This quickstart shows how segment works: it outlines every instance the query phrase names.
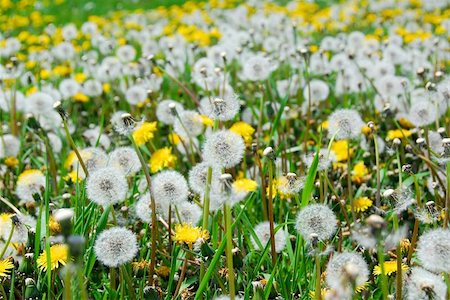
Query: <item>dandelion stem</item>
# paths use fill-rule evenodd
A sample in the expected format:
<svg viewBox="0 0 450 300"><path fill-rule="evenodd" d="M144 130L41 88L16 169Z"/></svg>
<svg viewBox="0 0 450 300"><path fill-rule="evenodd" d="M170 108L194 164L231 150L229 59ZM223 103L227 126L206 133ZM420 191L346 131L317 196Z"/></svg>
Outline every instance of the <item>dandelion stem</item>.
<svg viewBox="0 0 450 300"><path fill-rule="evenodd" d="M316 273L315 292L315 298L316 300L320 300L322 299L321 294L321 270L320 261L320 257L318 253L316 253L315 257Z"/></svg>
<svg viewBox="0 0 450 300"><path fill-rule="evenodd" d="M11 241L14 231L15 227L14 222L13 223L11 219L11 229L7 239L4 245L2 252L0 254L0 258L2 258L6 251Z"/></svg>
<svg viewBox="0 0 450 300"><path fill-rule="evenodd" d="M151 192L150 193L150 205L152 217L151 238L151 258L149 272L148 277L148 281L149 285L153 285L153 278L156 262L156 248L157 228L156 205L154 198ZM129 137L135 150L137 154L143 169L147 183L149 191L151 190L151 179L149 170L148 166L145 161L141 152L133 137L130 133Z"/></svg>
<svg viewBox="0 0 450 300"><path fill-rule="evenodd" d="M177 298L179 292L181 288L181 286L184 280L187 268L188 260L188 254L190 253L186 253L185 259L184 260L182 269L178 282L174 295L174 298Z"/></svg>
<svg viewBox="0 0 450 300"><path fill-rule="evenodd" d="M87 178L88 174L89 175L88 171L80 154L76 146L70 133L68 128L67 121L63 119L63 126L66 136L67 140L70 145L72 149L75 153L82 168Z"/></svg>
<svg viewBox="0 0 450 300"><path fill-rule="evenodd" d="M380 196L381 181L380 170L379 154L379 150L377 136L375 133L372 134L373 138L375 151L376 169L376 206L378 207L381 205Z"/></svg>
<svg viewBox="0 0 450 300"><path fill-rule="evenodd" d="M380 265L381 269L380 279L381 281L382 298L383 300L387 300L388 298L388 288L387 275L386 277L384 262L385 262L384 255L384 249L380 242L378 242L377 253L378 257L378 261Z"/></svg>
<svg viewBox="0 0 450 300"><path fill-rule="evenodd" d="M445 208L444 227L445 228L449 227L448 226L449 220L450 198L450 163L449 161L446 165L446 180L447 186L446 193Z"/></svg>
<svg viewBox="0 0 450 300"><path fill-rule="evenodd" d="M125 280L127 285L127 289L129 293L129 296L131 300L135 300L136 298L134 287L132 281L128 272L125 265L122 265L121 267L121 271Z"/></svg>
<svg viewBox="0 0 450 300"><path fill-rule="evenodd" d="M232 250L233 246L232 239L232 226L231 209L228 203L225 203L224 206L225 223L226 231L226 253L228 273L228 278L229 288L228 286L230 298L232 300L236 299L235 298L235 283L233 263L233 255Z"/></svg>
<svg viewBox="0 0 450 300"><path fill-rule="evenodd" d="M274 229L274 222L273 201L273 177L274 169L273 171L274 166L273 162L270 158L269 160L269 186L268 207L268 212L270 228L271 244L272 263L275 267L276 259L275 236Z"/></svg>

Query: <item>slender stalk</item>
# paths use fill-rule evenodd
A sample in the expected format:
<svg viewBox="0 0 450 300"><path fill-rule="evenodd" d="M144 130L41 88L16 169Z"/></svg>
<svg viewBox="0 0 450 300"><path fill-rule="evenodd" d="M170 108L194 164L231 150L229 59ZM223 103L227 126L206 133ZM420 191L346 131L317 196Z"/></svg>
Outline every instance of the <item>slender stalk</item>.
<svg viewBox="0 0 450 300"><path fill-rule="evenodd" d="M188 260L188 254L186 254L183 264L182 271L178 280L178 283L174 294L174 298L177 298L179 292L181 288L182 283L184 280L187 268Z"/></svg>
<svg viewBox="0 0 450 300"><path fill-rule="evenodd" d="M446 192L445 211L444 224L444 228L446 228L448 227L449 219L450 199L450 163L447 163L446 168L446 179L447 187Z"/></svg>
<svg viewBox="0 0 450 300"><path fill-rule="evenodd" d="M401 246L399 242L396 248L396 261L397 265L396 280L396 300L401 300L402 298L402 255ZM393 215L394 221L394 230L398 230L399 228L399 223L397 215Z"/></svg>
<svg viewBox="0 0 450 300"><path fill-rule="evenodd" d="M71 268L70 263L68 267L67 265L67 269L64 278L64 299L72 300L72 295L71 288L72 290L71 283L71 275L69 269Z"/></svg>
<svg viewBox="0 0 450 300"><path fill-rule="evenodd" d="M127 289L129 294L129 298L132 300L135 300L136 298L135 290L133 284L133 283L127 270L125 265L122 265L121 267L121 271L127 285Z"/></svg>
<svg viewBox="0 0 450 300"><path fill-rule="evenodd" d="M385 269L384 262L385 262L384 255L384 251L383 247L380 242L377 248L378 261L380 265L381 268L381 272L380 276L381 282L382 298L383 300L387 300L388 298L388 286L387 277L385 273Z"/></svg>
<svg viewBox="0 0 450 300"><path fill-rule="evenodd" d="M375 151L376 167L376 206L378 207L381 205L380 196L381 181L380 170L379 154L379 150L377 136L375 133L372 134L373 138Z"/></svg>
<svg viewBox="0 0 450 300"><path fill-rule="evenodd" d="M2 258L6 251L11 241L14 231L15 227L14 222L13 223L11 219L11 229L6 242L5 243L2 252L0 254L0 258Z"/></svg>
<svg viewBox="0 0 450 300"><path fill-rule="evenodd" d="M320 258L319 254L316 254L315 257L316 273L315 292L315 299L318 300L322 300L321 293L321 273Z"/></svg>
<svg viewBox="0 0 450 300"><path fill-rule="evenodd" d="M67 122L63 117L63 126L66 136L68 142L72 149L75 153L82 168L84 172L86 177L90 174L89 173L79 152L70 133L68 127Z"/></svg>
<svg viewBox="0 0 450 300"><path fill-rule="evenodd" d="M269 190L268 205L268 209L269 223L271 240L271 247L272 263L275 267L276 259L275 236L274 229L274 222L273 201L273 177L274 169L273 171L274 166L273 162L270 158L269 161Z"/></svg>
<svg viewBox="0 0 450 300"><path fill-rule="evenodd" d="M110 289L111 291L115 291L116 289L116 272L115 268L111 267L110 270ZM110 298L114 299L113 298L113 297ZM109 295L111 296L111 294Z"/></svg>
<svg viewBox="0 0 450 300"><path fill-rule="evenodd" d="M149 285L153 285L153 277L155 269L156 261L156 253L157 225L156 208L156 204L152 193L149 193L151 202L150 205L152 217L151 238L151 258L148 277L148 281ZM143 169L147 183L149 191L151 190L151 179L149 170L148 166L145 161L141 152L133 137L130 133L129 137L135 150L137 154Z"/></svg>
<svg viewBox="0 0 450 300"><path fill-rule="evenodd" d="M235 277L233 265L233 255L232 250L233 246L232 239L232 227L231 209L227 202L224 205L225 224L226 230L226 253L228 273L228 279L229 287L228 285L230 299L233 300L235 299Z"/></svg>

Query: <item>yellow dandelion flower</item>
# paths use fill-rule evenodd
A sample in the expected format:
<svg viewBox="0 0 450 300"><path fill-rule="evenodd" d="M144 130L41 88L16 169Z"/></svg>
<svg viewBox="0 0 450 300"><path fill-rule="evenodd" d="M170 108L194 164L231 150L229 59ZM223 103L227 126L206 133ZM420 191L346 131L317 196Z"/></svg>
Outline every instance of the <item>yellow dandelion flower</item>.
<svg viewBox="0 0 450 300"><path fill-rule="evenodd" d="M373 202L372 200L367 197L360 197L353 200L353 202L354 210L357 212L363 212L367 210L368 208L372 206Z"/></svg>
<svg viewBox="0 0 450 300"><path fill-rule="evenodd" d="M78 102L85 103L89 101L89 97L84 94L80 92L76 93L73 97L74 101Z"/></svg>
<svg viewBox="0 0 450 300"><path fill-rule="evenodd" d="M251 192L255 191L258 187L258 185L256 181L250 179L244 178L240 179L237 179L233 184L234 189L240 192Z"/></svg>
<svg viewBox="0 0 450 300"><path fill-rule="evenodd" d="M387 140L393 140L396 138L402 139L405 138L410 137L412 134L409 130L405 129L398 129L394 130L389 130L387 134Z"/></svg>
<svg viewBox="0 0 450 300"><path fill-rule="evenodd" d="M65 265L67 262L69 258L68 257L68 246L64 244L57 244L50 247L50 258L51 270L53 270L57 268L61 265ZM41 253L41 254L37 260L38 267L43 271L47 271L47 252L45 251Z"/></svg>
<svg viewBox="0 0 450 300"><path fill-rule="evenodd" d="M352 176L351 178L354 183L359 184L360 184L366 181L369 174L368 168L365 165L363 161L359 161L361 162L356 163L352 171Z"/></svg>
<svg viewBox="0 0 450 300"><path fill-rule="evenodd" d="M201 123L205 125L206 126L212 127L214 125L214 121L208 117L204 115L200 115L200 119Z"/></svg>
<svg viewBox="0 0 450 300"><path fill-rule="evenodd" d="M191 249L193 244L200 240L201 240L205 241L209 239L209 231L205 230L200 227L195 227L194 228L192 224L188 224L184 223L186 224L177 224L175 227L175 233L172 240L176 241L181 244L187 244Z"/></svg>
<svg viewBox="0 0 450 300"><path fill-rule="evenodd" d="M132 266L134 271L136 272L140 270L142 270L149 267L150 265L151 264L147 261L143 260L140 261L132 262Z"/></svg>
<svg viewBox="0 0 450 300"><path fill-rule="evenodd" d="M149 141L154 137L154 133L157 129L157 123L155 122L145 122L135 129L133 133L133 137L137 145L143 145Z"/></svg>
<svg viewBox="0 0 450 300"><path fill-rule="evenodd" d="M164 265L160 267L155 270L157 275L158 275L162 277L168 277L170 274L170 268L166 266L164 266Z"/></svg>
<svg viewBox="0 0 450 300"><path fill-rule="evenodd" d="M348 157L348 147L349 145L347 140L339 140L332 143L331 150L335 153L336 157L336 159L338 162L347 161ZM350 149L350 156L352 155L353 151L353 149Z"/></svg>
<svg viewBox="0 0 450 300"><path fill-rule="evenodd" d="M411 245L411 241L410 243L409 239L402 239L400 242L400 248L402 252L407 252L409 249Z"/></svg>
<svg viewBox="0 0 450 300"><path fill-rule="evenodd" d="M5 165L11 168L15 167L17 166L19 162L17 158L10 156L11 157L6 157L4 161Z"/></svg>
<svg viewBox="0 0 450 300"><path fill-rule="evenodd" d="M110 92L111 88L111 85L108 83L104 83L102 87L104 92L106 93Z"/></svg>
<svg viewBox="0 0 450 300"><path fill-rule="evenodd" d="M75 80L79 83L83 83L86 79L87 78L86 74L85 74L81 72L80 73L76 73L74 77Z"/></svg>
<svg viewBox="0 0 450 300"><path fill-rule="evenodd" d="M14 265L8 257L7 259L1 260L0 261L0 277L5 277L9 276L10 270L14 268Z"/></svg>
<svg viewBox="0 0 450 300"><path fill-rule="evenodd" d="M26 169L28 170L24 170L18 177L18 182L25 182L30 178L32 178L29 176L38 175L44 176L42 172L40 170L36 169Z"/></svg>
<svg viewBox="0 0 450 300"><path fill-rule="evenodd" d="M61 231L61 227L57 220L52 216L50 216L48 225L51 232L54 233L59 233Z"/></svg>
<svg viewBox="0 0 450 300"><path fill-rule="evenodd" d="M244 140L246 144L250 144L251 143L253 139L252 135L254 134L255 130L252 126L245 122L241 121L235 123L231 126L229 130L241 136Z"/></svg>
<svg viewBox="0 0 450 300"><path fill-rule="evenodd" d="M394 273L397 272L397 261L387 261L385 262L384 263L384 273L389 276ZM378 265L374 267L373 274L376 275L381 275L382 273L381 266L379 263ZM408 270L408 266L407 265L402 263L401 269L404 271Z"/></svg>
<svg viewBox="0 0 450 300"><path fill-rule="evenodd" d="M70 172L64 177L64 179L67 183L68 182L70 181L74 183L80 182L84 179L78 175L80 175L80 173L75 170Z"/></svg>
<svg viewBox="0 0 450 300"><path fill-rule="evenodd" d="M175 164L177 160L176 156L172 154L172 148L170 147L166 147L159 149L153 153L150 159L149 163L150 167L150 172L155 173L165 168L169 168L174 167Z"/></svg>
<svg viewBox="0 0 450 300"><path fill-rule="evenodd" d="M173 132L169 134L168 138L171 144L172 143L173 145L177 145L179 144L181 140L179 136L175 133L174 134Z"/></svg>

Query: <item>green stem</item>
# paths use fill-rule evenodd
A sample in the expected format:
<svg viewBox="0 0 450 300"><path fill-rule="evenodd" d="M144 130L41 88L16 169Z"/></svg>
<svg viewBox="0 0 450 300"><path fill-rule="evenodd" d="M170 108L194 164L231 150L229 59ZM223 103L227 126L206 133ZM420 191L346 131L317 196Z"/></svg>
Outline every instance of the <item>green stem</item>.
<svg viewBox="0 0 450 300"><path fill-rule="evenodd" d="M6 251L9 245L12 238L14 232L14 228L15 226L14 221L13 223L11 219L11 229L9 235L5 244L1 253L0 254L0 258L2 258Z"/></svg>
<svg viewBox="0 0 450 300"><path fill-rule="evenodd" d="M157 225L156 208L156 204L151 192L151 179L149 170L148 166L145 161L142 154L133 137L130 133L129 137L135 150L137 154L143 169L148 186L151 201L150 205L152 217L151 238L151 258L149 272L148 277L148 281L149 285L153 285L153 276L155 268L156 262L156 253Z"/></svg>
<svg viewBox="0 0 450 300"><path fill-rule="evenodd" d="M322 299L321 294L321 273L320 258L319 254L316 254L315 257L316 273L315 292L315 298L316 300L320 300Z"/></svg>
<svg viewBox="0 0 450 300"><path fill-rule="evenodd" d="M273 266L275 266L276 262L276 252L275 241L274 222L273 201L273 182L274 164L272 160L269 160L269 187L268 208L268 214L269 220L271 248L272 262Z"/></svg>
<svg viewBox="0 0 450 300"><path fill-rule="evenodd" d="M63 126L66 136L67 139L72 149L75 153L82 168L84 172L86 177L88 177L89 173L79 152L69 131L67 123L63 118Z"/></svg>
<svg viewBox="0 0 450 300"><path fill-rule="evenodd" d="M228 203L225 203L224 206L225 223L226 231L226 253L228 273L229 293L230 299L233 300L235 299L235 283L233 263L233 255L232 250L233 246L232 239L232 227L231 209Z"/></svg>
<svg viewBox="0 0 450 300"><path fill-rule="evenodd" d="M385 269L384 262L385 262L384 257L384 251L383 247L380 242L377 248L378 261L380 265L381 269L380 279L381 281L382 298L383 300L387 300L388 298L388 286L387 277L385 273Z"/></svg>

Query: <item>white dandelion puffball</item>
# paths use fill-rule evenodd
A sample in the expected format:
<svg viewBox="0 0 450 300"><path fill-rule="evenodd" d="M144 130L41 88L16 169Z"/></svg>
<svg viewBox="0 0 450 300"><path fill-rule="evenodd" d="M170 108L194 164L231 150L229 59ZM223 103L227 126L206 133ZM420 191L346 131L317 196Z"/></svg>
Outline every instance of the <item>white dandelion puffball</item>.
<svg viewBox="0 0 450 300"><path fill-rule="evenodd" d="M129 262L134 258L138 251L138 246L135 234L130 230L120 227L114 227L103 231L99 235L94 246L94 250L98 260L106 266L111 267L117 267Z"/></svg>
<svg viewBox="0 0 450 300"><path fill-rule="evenodd" d="M180 113L178 118L176 118L173 125L174 127L174 131L183 138L191 138L195 137L199 135L203 132L204 126L201 118L199 114L195 111L188 110Z"/></svg>
<svg viewBox="0 0 450 300"><path fill-rule="evenodd" d="M425 126L435 122L438 117L438 113L436 107L431 103L427 101L418 101L413 104L408 115L408 120L413 124L418 127Z"/></svg>
<svg viewBox="0 0 450 300"><path fill-rule="evenodd" d="M137 216L142 222L151 224L152 220L151 200L149 191L141 196L138 200L135 205L135 211ZM155 198L156 215L157 215L164 219L168 219L169 205L171 204L168 202L157 202ZM174 208L172 208L172 212L174 212Z"/></svg>
<svg viewBox="0 0 450 300"><path fill-rule="evenodd" d="M450 272L450 230L446 229L433 229L423 234L419 239L417 246L417 257L420 261L422 266L426 269L436 273L446 273Z"/></svg>
<svg viewBox="0 0 450 300"><path fill-rule="evenodd" d="M136 173L141 169L141 165L137 154L135 150L131 147L119 147L110 153L109 152L109 157L108 166L115 167L122 171L125 175L132 175Z"/></svg>
<svg viewBox="0 0 450 300"><path fill-rule="evenodd" d="M325 205L321 204L310 204L300 211L296 219L296 227L300 234L302 235L304 239L309 240L311 239L312 235L316 235L319 240L326 240L332 237L335 232L337 228L337 220L335 215L333 211Z"/></svg>
<svg viewBox="0 0 450 300"><path fill-rule="evenodd" d="M53 105L55 101L54 100L51 95L48 94L43 92L36 92L27 97L26 101L25 110L26 113L30 113L36 116L38 116L42 114L46 114L48 112L53 110Z"/></svg>
<svg viewBox="0 0 450 300"><path fill-rule="evenodd" d="M211 166L205 162L201 162L193 167L189 172L189 178L188 176L189 184L190 188L196 193L202 195L204 193L207 181L208 169ZM216 167L211 167L211 184L217 181L221 174L219 169Z"/></svg>
<svg viewBox="0 0 450 300"><path fill-rule="evenodd" d="M311 103L317 103L323 101L328 97L329 93L329 87L325 82L321 80L314 79L309 82L310 83L305 85L305 87L303 91L303 98L304 96L306 102L309 102L309 98Z"/></svg>
<svg viewBox="0 0 450 300"><path fill-rule="evenodd" d="M228 130L220 130L222 131L215 132L208 136L205 142L203 147L203 151L204 161L211 165L223 168L231 168L239 164L243 158L245 150L245 145L242 137Z"/></svg>
<svg viewBox="0 0 450 300"><path fill-rule="evenodd" d="M358 287L365 284L369 277L369 271L368 266L366 262L360 254L354 253L345 252L341 253L336 253L329 262L326 269L326 281L329 286L333 288L337 288L341 287L344 282L345 275L351 267L352 276L355 283L356 287ZM347 281L349 286L352 283Z"/></svg>
<svg viewBox="0 0 450 300"><path fill-rule="evenodd" d="M353 139L361 136L361 130L365 124L362 120L360 114L356 110L350 109L339 109L334 112L330 115L328 119L329 123L328 128L329 133L328 134L330 138L334 136L336 140L347 139Z"/></svg>
<svg viewBox="0 0 450 300"><path fill-rule="evenodd" d="M323 148L319 150L318 163L318 165L317 170L320 171L328 169L330 167L331 163L336 161L336 156L334 152L330 150L329 152L327 148ZM316 152L312 152L305 154L301 157L303 161L306 165L308 169L310 168L312 164L316 154Z"/></svg>
<svg viewBox="0 0 450 300"><path fill-rule="evenodd" d="M106 206L115 204L124 201L128 190L128 186L127 181L124 175L121 171L116 168L112 167L105 167L94 172L89 175L86 186L87 194L88 198L97 204L105 207Z"/></svg>
<svg viewBox="0 0 450 300"><path fill-rule="evenodd" d="M419 267L412 267L410 274L406 280L405 291L405 299L410 300L435 299L439 299L443 300L446 299L447 287L442 277ZM433 298L430 298L430 294L434 296Z"/></svg>
<svg viewBox="0 0 450 300"><path fill-rule="evenodd" d="M85 165L87 170L89 173L94 172L107 166L108 158L107 153L99 148L90 147L79 150L80 155ZM84 178L85 175L76 155L73 152L73 157L72 168L76 171Z"/></svg>
<svg viewBox="0 0 450 300"><path fill-rule="evenodd" d="M9 156L14 157L18 155L20 147L20 140L16 137L10 134L6 134L0 137L0 158L9 157Z"/></svg>
<svg viewBox="0 0 450 300"><path fill-rule="evenodd" d="M206 97L201 100L200 107L201 112L207 116L214 120L218 120L225 121L232 120L238 113L240 108L239 97L236 95L230 97L218 98L214 98Z"/></svg>
<svg viewBox="0 0 450 300"><path fill-rule="evenodd" d="M179 172L170 170L166 170L159 173L153 176L151 188L152 192L154 198L157 203L162 203L179 204L187 200L189 191L187 182L185 178Z"/></svg>
<svg viewBox="0 0 450 300"><path fill-rule="evenodd" d="M16 193L21 203L29 203L34 202L33 194L41 194L41 189L45 188L46 184L46 178L44 174L39 170L35 169L31 169L25 171L19 175L16 186Z"/></svg>
<svg viewBox="0 0 450 300"><path fill-rule="evenodd" d="M261 55L250 57L250 58L243 63L243 75L245 79L253 81L262 81L267 79L272 71L272 67L269 59Z"/></svg>
<svg viewBox="0 0 450 300"><path fill-rule="evenodd" d="M158 120L163 123L168 125L172 125L175 121L176 117L173 112L173 108L179 116L183 111L184 110L183 106L180 103L170 99L166 99L158 103L156 110L156 115Z"/></svg>
<svg viewBox="0 0 450 300"><path fill-rule="evenodd" d="M126 100L132 105L136 105L140 103L144 103L146 101L147 97L147 90L143 87L139 85L134 85L136 86L132 86L126 91L125 96Z"/></svg>
<svg viewBox="0 0 450 300"><path fill-rule="evenodd" d="M176 206L177 213L174 215L179 215L181 224L182 223L189 223L193 225L196 225L199 221L202 215L202 211L200 207L195 204L186 201L182 203L177 205ZM175 221L178 221L178 218L174 218Z"/></svg>
<svg viewBox="0 0 450 300"><path fill-rule="evenodd" d="M260 243L263 248L260 248L259 244L256 241L252 235L251 239L253 246L260 251L263 251L267 244L270 243L270 223L267 221L258 224L254 227L254 231L257 236ZM275 249L278 254L285 248L286 243L285 230L281 229L276 232L274 237L275 241ZM274 228L276 228L278 224L274 224Z"/></svg>

